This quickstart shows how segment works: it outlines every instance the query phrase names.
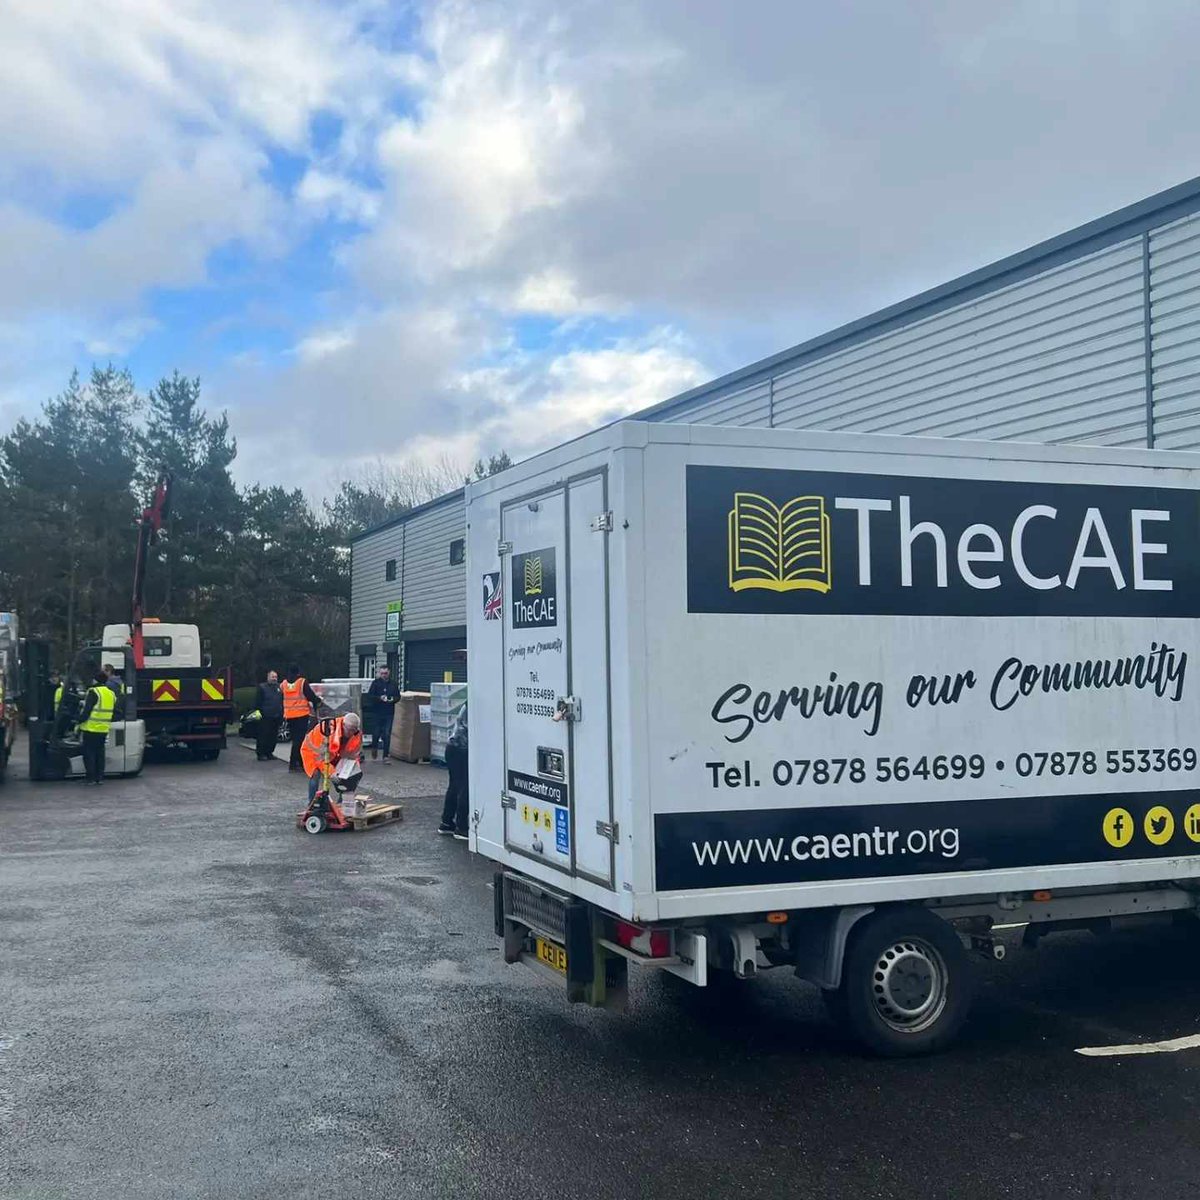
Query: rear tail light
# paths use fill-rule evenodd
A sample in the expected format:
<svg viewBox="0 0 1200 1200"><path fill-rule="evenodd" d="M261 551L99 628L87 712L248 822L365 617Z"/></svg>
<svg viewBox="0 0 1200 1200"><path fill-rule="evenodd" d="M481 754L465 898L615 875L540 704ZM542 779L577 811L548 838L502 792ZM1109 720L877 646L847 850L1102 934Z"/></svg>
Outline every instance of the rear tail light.
<svg viewBox="0 0 1200 1200"><path fill-rule="evenodd" d="M671 944L671 934L669 930L646 929L618 919L615 923L615 941L624 948L646 957L657 958L669 957L672 953Z"/></svg>

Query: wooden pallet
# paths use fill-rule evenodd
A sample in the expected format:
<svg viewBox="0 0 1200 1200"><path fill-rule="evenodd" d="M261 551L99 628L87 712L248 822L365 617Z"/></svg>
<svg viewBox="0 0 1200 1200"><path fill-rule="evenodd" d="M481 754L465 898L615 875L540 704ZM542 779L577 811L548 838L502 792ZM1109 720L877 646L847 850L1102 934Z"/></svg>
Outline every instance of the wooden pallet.
<svg viewBox="0 0 1200 1200"><path fill-rule="evenodd" d="M358 831L401 820L403 816L403 804L368 804L365 815L357 816L346 815L346 819L354 830Z"/></svg>

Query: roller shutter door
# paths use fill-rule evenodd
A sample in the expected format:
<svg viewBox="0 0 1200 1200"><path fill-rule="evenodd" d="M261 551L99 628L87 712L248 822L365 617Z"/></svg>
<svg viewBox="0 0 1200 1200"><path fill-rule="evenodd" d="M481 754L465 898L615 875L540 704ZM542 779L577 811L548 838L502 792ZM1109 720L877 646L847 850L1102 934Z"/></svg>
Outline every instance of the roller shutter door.
<svg viewBox="0 0 1200 1200"><path fill-rule="evenodd" d="M460 637L443 639L406 641L404 657L405 669L405 686L408 690L429 691L431 682L442 682L445 671L453 671L453 681L461 682L467 679L467 662L455 653L465 649L466 641L465 634Z"/></svg>

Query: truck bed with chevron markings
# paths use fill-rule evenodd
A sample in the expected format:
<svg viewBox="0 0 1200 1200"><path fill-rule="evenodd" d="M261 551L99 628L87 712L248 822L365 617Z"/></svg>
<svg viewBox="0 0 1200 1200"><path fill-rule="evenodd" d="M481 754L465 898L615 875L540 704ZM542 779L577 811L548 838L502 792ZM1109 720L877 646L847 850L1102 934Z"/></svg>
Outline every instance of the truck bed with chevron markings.
<svg viewBox="0 0 1200 1200"><path fill-rule="evenodd" d="M137 714L146 722L147 745L187 744L195 758L214 759L226 744L226 727L234 718L232 668L192 667L152 667L148 666L137 675Z"/></svg>

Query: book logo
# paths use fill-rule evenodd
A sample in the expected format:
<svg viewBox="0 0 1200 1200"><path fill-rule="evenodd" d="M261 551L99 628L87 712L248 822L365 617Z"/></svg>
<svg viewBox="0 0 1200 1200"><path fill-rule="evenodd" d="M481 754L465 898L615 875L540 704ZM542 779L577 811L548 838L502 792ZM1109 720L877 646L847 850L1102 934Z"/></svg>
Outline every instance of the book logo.
<svg viewBox="0 0 1200 1200"><path fill-rule="evenodd" d="M731 590L761 589L778 593L806 590L828 593L832 585L832 566L830 546L830 525L823 496L798 496L780 505L757 492L735 492L732 509L728 513L728 583Z"/></svg>
<svg viewBox="0 0 1200 1200"><path fill-rule="evenodd" d="M511 604L512 627L516 629L553 627L558 624L556 563L555 548L548 548L515 554L512 561L511 588Z"/></svg>
<svg viewBox="0 0 1200 1200"><path fill-rule="evenodd" d="M528 557L525 562L524 571L524 586L526 596L542 595L543 583L543 568L542 559L540 555Z"/></svg>

